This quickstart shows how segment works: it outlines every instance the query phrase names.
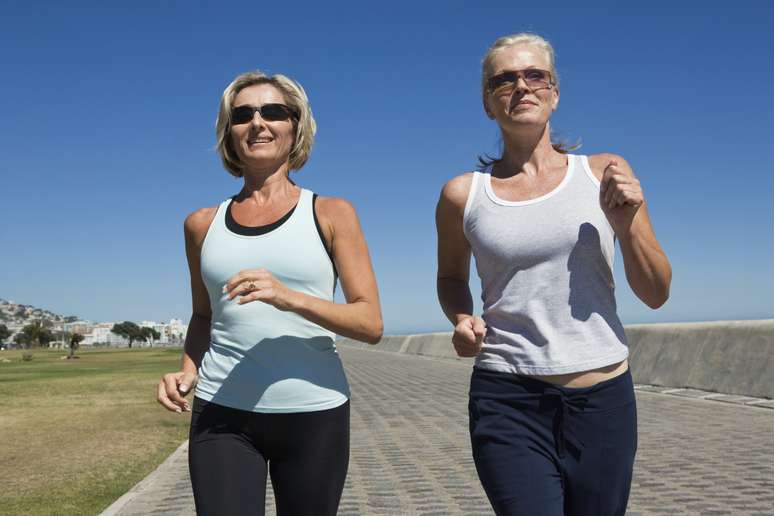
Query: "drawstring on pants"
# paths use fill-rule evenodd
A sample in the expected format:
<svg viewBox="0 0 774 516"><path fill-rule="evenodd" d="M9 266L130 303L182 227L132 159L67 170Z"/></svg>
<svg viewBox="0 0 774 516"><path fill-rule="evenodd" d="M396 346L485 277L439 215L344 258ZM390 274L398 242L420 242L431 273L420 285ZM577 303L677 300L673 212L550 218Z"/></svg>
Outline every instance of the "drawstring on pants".
<svg viewBox="0 0 774 516"><path fill-rule="evenodd" d="M569 413L582 413L588 401L588 397L584 394L579 393L575 394L569 394L556 387L548 387L543 391L543 396L548 399L556 402L550 406L556 406L556 412L553 424L553 432L556 449L559 458L564 458L566 449L565 440L572 445L580 452L584 445L576 435L571 426L566 426L567 417Z"/></svg>

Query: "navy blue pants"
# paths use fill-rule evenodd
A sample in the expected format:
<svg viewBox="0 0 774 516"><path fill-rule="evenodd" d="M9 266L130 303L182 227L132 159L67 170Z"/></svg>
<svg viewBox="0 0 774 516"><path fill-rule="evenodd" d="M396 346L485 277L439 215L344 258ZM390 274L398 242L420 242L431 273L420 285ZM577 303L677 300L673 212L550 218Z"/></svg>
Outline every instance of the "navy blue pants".
<svg viewBox="0 0 774 516"><path fill-rule="evenodd" d="M636 404L630 371L587 388L567 388L509 373L496 372L475 368L471 378L469 409L470 434L474 461L485 491L497 515L588 516L625 515L637 444Z"/></svg>

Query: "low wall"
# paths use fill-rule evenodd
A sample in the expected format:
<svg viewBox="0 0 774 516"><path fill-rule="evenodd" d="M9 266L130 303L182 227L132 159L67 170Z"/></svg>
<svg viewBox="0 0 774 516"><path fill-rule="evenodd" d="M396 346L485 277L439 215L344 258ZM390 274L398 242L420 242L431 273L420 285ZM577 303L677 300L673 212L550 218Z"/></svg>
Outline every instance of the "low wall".
<svg viewBox="0 0 774 516"><path fill-rule="evenodd" d="M635 383L698 389L723 393L757 397L774 398L774 319L770 320L629 325L625 327L630 349L630 365ZM344 346L470 361L457 357L451 344L451 332L399 336L386 336L375 346L341 337L336 343Z"/></svg>

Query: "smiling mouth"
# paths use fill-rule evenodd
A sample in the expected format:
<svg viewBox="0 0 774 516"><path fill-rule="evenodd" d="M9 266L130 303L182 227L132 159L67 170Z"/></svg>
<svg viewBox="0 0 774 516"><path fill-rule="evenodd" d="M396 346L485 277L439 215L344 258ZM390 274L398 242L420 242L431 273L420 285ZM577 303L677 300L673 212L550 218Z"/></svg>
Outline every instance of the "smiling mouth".
<svg viewBox="0 0 774 516"><path fill-rule="evenodd" d="M525 108L531 106L537 106L537 104L531 101L522 100L514 104L510 107L509 112L516 110Z"/></svg>
<svg viewBox="0 0 774 516"><path fill-rule="evenodd" d="M256 138L258 139L254 139L248 140L248 145L260 144L269 143L273 141L273 139L271 138Z"/></svg>

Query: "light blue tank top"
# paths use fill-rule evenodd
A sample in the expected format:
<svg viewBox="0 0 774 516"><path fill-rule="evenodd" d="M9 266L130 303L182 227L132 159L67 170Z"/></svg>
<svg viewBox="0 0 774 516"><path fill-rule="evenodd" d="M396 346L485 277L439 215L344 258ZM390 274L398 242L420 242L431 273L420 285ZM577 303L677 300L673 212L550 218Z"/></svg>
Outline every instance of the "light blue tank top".
<svg viewBox="0 0 774 516"><path fill-rule="evenodd" d="M244 269L265 268L287 287L332 302L336 278L333 265L319 234L315 223L312 191L302 189L298 203L289 218L278 227L265 234L248 236L232 232L225 223L230 199L220 204L203 243L201 253L201 274L209 295L212 310L210 346L200 365L196 396L207 401L238 409L257 412L306 412L330 409L345 403L350 395L347 380L334 343L334 333L292 312L285 312L258 300L239 306L235 300L228 301L221 288L231 276Z"/></svg>
<svg viewBox="0 0 774 516"><path fill-rule="evenodd" d="M617 363L627 358L628 350L624 329L617 315L612 271L615 235L599 204L599 182L592 173L586 156L568 155L568 167L564 178L554 190L538 198L519 202L498 199L491 185L491 174L475 172L464 213L463 228L472 250L482 287L483 315L487 330L482 349L476 360L476 367L519 374L538 375L560 374L585 371Z"/></svg>

